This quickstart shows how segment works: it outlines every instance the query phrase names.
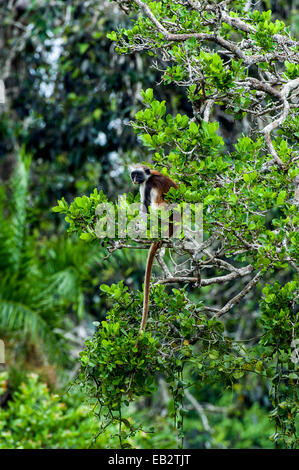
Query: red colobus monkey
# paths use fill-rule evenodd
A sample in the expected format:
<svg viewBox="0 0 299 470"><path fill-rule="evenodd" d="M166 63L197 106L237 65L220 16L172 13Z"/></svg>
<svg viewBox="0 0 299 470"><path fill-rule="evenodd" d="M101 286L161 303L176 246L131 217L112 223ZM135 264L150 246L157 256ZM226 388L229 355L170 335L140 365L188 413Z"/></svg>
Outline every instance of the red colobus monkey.
<svg viewBox="0 0 299 470"><path fill-rule="evenodd" d="M148 214L149 210L149 207L155 208L159 208L159 206L166 205L164 197L171 187L177 188L179 186L167 176L162 175L160 172L151 169L144 165L135 165L131 167L131 178L134 184L139 184L141 203ZM153 242L149 250L145 271L144 284L144 293L142 318L140 328L140 332L145 331L149 308L149 299L150 283L153 263L155 255L161 244L161 242ZM172 234L172 225L171 230L170 237Z"/></svg>

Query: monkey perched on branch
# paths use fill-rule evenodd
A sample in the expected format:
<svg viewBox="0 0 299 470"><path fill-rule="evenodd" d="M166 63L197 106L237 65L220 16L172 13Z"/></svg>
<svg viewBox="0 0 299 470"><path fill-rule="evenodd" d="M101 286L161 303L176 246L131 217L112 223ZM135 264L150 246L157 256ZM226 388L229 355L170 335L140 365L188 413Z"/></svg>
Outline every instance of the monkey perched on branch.
<svg viewBox="0 0 299 470"><path fill-rule="evenodd" d="M167 176L162 175L160 172L151 169L144 165L135 165L131 167L131 178L134 184L139 184L141 203L148 214L149 212L149 207L156 209L167 204L164 197L171 187L177 188L179 186ZM149 296L151 275L154 258L161 245L161 242L153 242L149 250L145 271L144 284L144 293L142 318L140 328L140 332L145 331L149 308ZM173 228L171 223L169 236L171 237L173 232Z"/></svg>

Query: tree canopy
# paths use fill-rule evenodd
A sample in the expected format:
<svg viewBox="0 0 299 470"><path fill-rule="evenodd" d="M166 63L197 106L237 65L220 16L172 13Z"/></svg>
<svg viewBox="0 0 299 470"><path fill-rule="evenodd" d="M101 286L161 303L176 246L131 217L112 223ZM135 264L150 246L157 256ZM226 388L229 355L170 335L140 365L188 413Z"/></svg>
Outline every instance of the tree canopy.
<svg viewBox="0 0 299 470"><path fill-rule="evenodd" d="M108 34L119 54L143 51L151 57L165 85L174 84L183 89L193 111L185 114L173 112L170 102L158 100L152 87L142 91L143 107L136 113L132 126L151 155L156 168L172 177L180 186L168 195L171 202L202 203L204 242L186 248L185 238L165 243L171 252L171 257L158 255L162 273L152 292L151 318L138 348L134 347L140 314L141 294L129 291L123 283L100 287L111 299L114 306L82 354L80 380L109 423L116 420L127 429L119 432L121 445L128 446L126 440L136 429L123 418L121 406L141 395L151 393L157 385L157 373L163 374L173 394L173 414L182 437L184 390L195 381L232 383L249 374L255 374L269 383L269 396L273 406L271 414L276 430L271 438L279 446L295 447L296 443L295 429L297 362L291 354L298 328L298 271L296 264L298 253L298 96L299 77L298 42L282 20L273 21L271 12L254 9L246 1L133 1L116 2L133 19L130 27L121 27ZM55 210L66 214L69 230L80 234L82 240L96 239L97 204L108 201L104 193L95 191L90 197L77 198L69 205L62 199ZM222 113L242 122L243 133L230 142L225 141L220 117ZM121 238L115 241L106 239L110 255L128 244ZM252 339L250 325L258 321L258 336ZM199 296L194 296L194 283L199 277L194 273L200 273ZM214 301L213 286L221 286L221 297ZM236 330L237 321L243 325L239 339ZM249 298L255 303L251 309L245 308ZM144 243L132 240L131 249ZM168 290L167 285L177 284L177 288Z"/></svg>
<svg viewBox="0 0 299 470"><path fill-rule="evenodd" d="M5 347L6 364L0 364L0 448L129 448L298 448L298 207L299 200L298 139L298 92L299 88L298 13L292 0L266 0L255 3L250 0L72 0L11 0L0 4L0 78L6 86L0 98L0 341ZM169 239L148 230L141 237L124 230L119 211L127 210L129 224L139 217L140 197L130 181L128 165L141 162L171 177L179 186L167 193L167 202L181 211L188 209L196 222L178 236ZM145 333L139 335L143 298L142 285L147 252L153 241L160 241L151 284L149 318ZM111 215L115 216L115 233L110 224ZM157 220L152 210L147 222Z"/></svg>

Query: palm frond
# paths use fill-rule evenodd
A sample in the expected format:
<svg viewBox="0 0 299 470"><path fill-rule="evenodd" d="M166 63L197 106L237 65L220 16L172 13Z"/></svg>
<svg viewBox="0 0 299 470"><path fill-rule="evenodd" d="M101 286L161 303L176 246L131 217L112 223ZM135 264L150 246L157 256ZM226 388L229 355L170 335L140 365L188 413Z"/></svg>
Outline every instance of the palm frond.
<svg viewBox="0 0 299 470"><path fill-rule="evenodd" d="M24 340L32 342L40 346L41 350L45 351L47 355L57 360L62 353L55 345L60 341L59 335L55 334L45 320L40 316L38 311L31 309L26 305L10 300L0 299L0 330L5 337L6 332L13 333Z"/></svg>

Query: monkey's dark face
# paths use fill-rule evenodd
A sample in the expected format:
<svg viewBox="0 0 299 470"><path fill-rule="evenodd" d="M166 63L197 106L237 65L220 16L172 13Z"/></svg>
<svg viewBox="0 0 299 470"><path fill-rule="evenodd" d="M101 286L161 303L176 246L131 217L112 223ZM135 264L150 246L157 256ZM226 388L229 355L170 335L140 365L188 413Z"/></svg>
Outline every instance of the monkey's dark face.
<svg viewBox="0 0 299 470"><path fill-rule="evenodd" d="M150 170L148 169L136 169L131 172L131 178L134 184L141 184L143 183L149 178L150 174Z"/></svg>

